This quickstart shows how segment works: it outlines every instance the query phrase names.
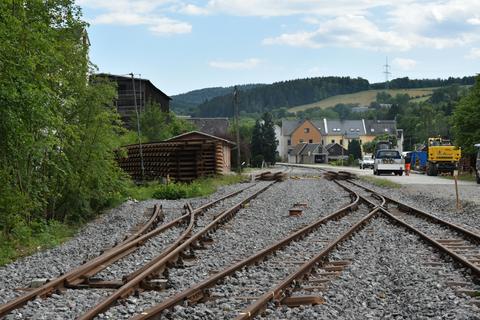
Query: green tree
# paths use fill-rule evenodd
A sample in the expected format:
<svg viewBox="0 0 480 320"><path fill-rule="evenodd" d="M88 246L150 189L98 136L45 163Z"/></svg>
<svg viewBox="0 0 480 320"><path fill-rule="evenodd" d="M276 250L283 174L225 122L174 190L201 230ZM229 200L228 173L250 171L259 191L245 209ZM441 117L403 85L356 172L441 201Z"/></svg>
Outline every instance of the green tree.
<svg viewBox="0 0 480 320"><path fill-rule="evenodd" d="M183 119L177 117L171 112L167 113L162 111L159 105L155 103L148 103L146 106L145 111L140 114L140 120L141 134L144 138L143 140L150 142L153 141L161 141L189 131L195 130L194 125ZM134 120L133 126L136 127L136 120Z"/></svg>
<svg viewBox="0 0 480 320"><path fill-rule="evenodd" d="M361 148L360 143L358 139L354 139L350 141L348 145L348 154L353 156L354 159L358 159L361 158Z"/></svg>
<svg viewBox="0 0 480 320"><path fill-rule="evenodd" d="M88 60L88 47L85 40L86 23L81 20L81 9L71 0L25 1L0 1L0 184L0 229L6 237L16 234L15 230L31 226L36 220L53 219L68 221L86 219L107 203L108 199L122 191L125 179L115 162L113 150L116 146L116 138L121 129L118 115L111 105L116 93L114 85L100 79L89 81L90 76L95 70Z"/></svg>
<svg viewBox="0 0 480 320"><path fill-rule="evenodd" d="M276 139L273 119L271 114L267 112L262 116L263 122L263 127L262 131L263 135L263 154L264 158L267 163L274 164L276 160L276 151L278 143Z"/></svg>
<svg viewBox="0 0 480 320"><path fill-rule="evenodd" d="M250 150L251 148L252 165L255 166L260 166L264 159L263 152L263 127L259 119L255 123L252 134L251 139Z"/></svg>
<svg viewBox="0 0 480 320"><path fill-rule="evenodd" d="M473 154L475 151L473 145L480 142L480 86L480 76L477 76L475 84L466 96L461 99L453 113L452 124L453 122L453 130L456 143L467 153Z"/></svg>

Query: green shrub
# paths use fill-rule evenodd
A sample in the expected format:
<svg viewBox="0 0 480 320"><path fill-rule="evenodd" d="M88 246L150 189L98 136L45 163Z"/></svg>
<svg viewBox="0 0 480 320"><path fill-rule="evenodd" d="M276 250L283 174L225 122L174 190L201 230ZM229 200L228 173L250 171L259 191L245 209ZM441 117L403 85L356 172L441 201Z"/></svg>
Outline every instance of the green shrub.
<svg viewBox="0 0 480 320"><path fill-rule="evenodd" d="M179 183L169 183L171 184L160 185L154 193L153 196L154 198L159 199L175 200L177 199L186 198L188 193L187 191L188 187L187 185Z"/></svg>

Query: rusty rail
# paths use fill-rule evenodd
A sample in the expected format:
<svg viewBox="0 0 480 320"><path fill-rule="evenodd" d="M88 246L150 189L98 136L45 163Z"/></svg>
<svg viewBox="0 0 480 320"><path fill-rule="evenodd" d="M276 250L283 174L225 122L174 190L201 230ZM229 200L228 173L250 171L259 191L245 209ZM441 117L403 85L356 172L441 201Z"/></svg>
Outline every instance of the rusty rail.
<svg viewBox="0 0 480 320"><path fill-rule="evenodd" d="M147 240L162 233L167 230L179 224L184 220L189 218L190 214L189 212L143 235L139 235L133 239L128 238L120 244L108 250L97 257L73 269L67 273L51 280L40 287L30 291L0 306L0 318L6 315L12 311L21 307L29 301L41 296L45 296L59 289L67 287L73 287L83 282L94 274L99 272L120 259L134 251ZM232 193L204 205L194 210L195 214L203 211L226 199L234 196L252 187L253 185ZM156 206L155 210L162 210L161 206Z"/></svg>
<svg viewBox="0 0 480 320"><path fill-rule="evenodd" d="M456 261L472 271L477 277L480 277L480 267L471 262L467 259L442 244L408 223L396 217L383 205L380 209L384 215L395 223L411 231L430 244L451 257ZM431 220L435 223L440 225L449 227L452 230L460 234L464 237L472 240L478 243L480 239L480 235L470 231L462 227L434 216L419 209L392 199L369 188L355 183L349 180L349 183L385 198L389 202L393 203L403 211L412 212L416 215L422 218ZM347 190L348 188L344 186Z"/></svg>
<svg viewBox="0 0 480 320"><path fill-rule="evenodd" d="M349 211L357 209L360 199L356 193L349 192L355 195L352 199L351 203L301 229L272 245L243 260L204 280L183 291L176 294L163 302L144 312L132 318L134 320L141 320L153 318L157 316L163 311L183 302L184 300L192 299L196 300L205 295L206 290L214 285L226 277L238 271L246 266L254 264L261 261L269 255L281 249L293 241L301 239L322 225L331 220L339 218L345 215Z"/></svg>
<svg viewBox="0 0 480 320"><path fill-rule="evenodd" d="M258 299L239 314L235 319L240 320L252 319L256 315L263 310L270 301L288 296L292 285L294 285L297 280L300 280L307 275L341 243L348 239L357 231L374 217L381 209L380 207L376 207L364 217L345 232L327 245L323 250L314 257L305 263L298 269L287 277L272 289L265 293Z"/></svg>
<svg viewBox="0 0 480 320"><path fill-rule="evenodd" d="M475 233L460 226L440 218L435 216L420 209L404 203L382 194L372 189L359 184L349 180L348 182L356 186L383 197L389 202L396 205L401 211L405 211L422 216L431 220L438 224L447 226L452 229L460 233L465 235L470 238L476 242L480 243L480 234Z"/></svg>
<svg viewBox="0 0 480 320"><path fill-rule="evenodd" d="M232 207L224 211L215 219L211 223L179 245L174 249L160 259L156 259L154 263L150 264L148 268L143 269L141 273L137 274L121 287L109 296L103 300L84 314L79 319L83 320L92 319L97 315L105 311L120 298L127 296L133 292L146 279L155 274L161 273L168 268L168 264L177 262L183 252L189 249L197 243L202 242L202 238L209 233L214 231L223 223L233 217L235 213L239 211L244 205L272 186L275 182L274 181Z"/></svg>

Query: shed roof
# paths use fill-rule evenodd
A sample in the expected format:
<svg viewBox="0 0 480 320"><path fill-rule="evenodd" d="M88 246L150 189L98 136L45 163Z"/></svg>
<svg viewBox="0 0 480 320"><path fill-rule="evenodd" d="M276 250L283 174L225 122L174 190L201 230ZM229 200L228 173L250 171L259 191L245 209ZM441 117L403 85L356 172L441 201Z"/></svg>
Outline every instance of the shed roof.
<svg viewBox="0 0 480 320"><path fill-rule="evenodd" d="M202 136L207 139L211 139L218 140L230 145L236 145L234 142L215 136L205 133L197 131L193 131L185 133L184 133L171 138L163 141L170 141L183 140L189 136L198 135Z"/></svg>

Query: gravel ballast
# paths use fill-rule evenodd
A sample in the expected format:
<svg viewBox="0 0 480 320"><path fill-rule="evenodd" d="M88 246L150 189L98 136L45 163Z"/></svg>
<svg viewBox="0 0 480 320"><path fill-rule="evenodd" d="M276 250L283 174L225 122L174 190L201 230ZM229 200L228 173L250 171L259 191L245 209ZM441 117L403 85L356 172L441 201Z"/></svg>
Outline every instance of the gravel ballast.
<svg viewBox="0 0 480 320"><path fill-rule="evenodd" d="M293 308L270 305L266 311L266 319L479 319L480 310L471 304L469 297L459 295L447 285L447 281L472 282L469 274L413 235L383 217L375 219L351 239L346 241L330 255L330 260L350 260L351 264L336 278L329 283L326 290L308 293L322 295L326 304ZM306 225L350 203L351 199L347 192L333 182L318 178L323 172L306 168L289 168L288 172L293 178L274 185L244 207L230 221L210 235L213 241L203 249L194 251L194 259L168 270L168 289L161 291L146 291L126 298L96 318L101 319L127 319L141 312L221 270L234 262L247 257ZM146 221L151 212L144 210L162 203L165 213L165 223L182 215L184 204L189 201L194 208L232 192L250 186L254 186L233 198L225 200L199 217L195 231L208 224L222 211L271 182L258 182L233 185L222 188L211 197L174 201L160 201L128 202L108 212L82 229L75 238L56 248L41 252L0 268L0 304L22 293L13 289L28 287L32 279L54 277L73 268L123 239L133 227ZM325 243L343 231L355 221L345 218L323 225L315 234L288 247L286 251L271 259L265 264L243 270L212 291L216 299L191 307L177 306L167 315L172 319L223 319L232 318L252 301L246 299L240 302L232 300L232 296L259 296L264 291L251 289L262 283L265 290L293 271L298 265L282 262L307 260L320 250ZM66 290L47 299L37 299L9 315L5 319L76 319L113 291L91 290ZM417 197L390 189L377 188L361 180L362 184L450 221L475 229L480 227L475 205L467 206L461 214L450 212L450 199L434 199L422 194ZM107 280L118 280L150 260L179 236L186 226L182 225L150 240L133 255L125 257L95 276ZM300 217L289 216L288 211L296 203L308 203ZM425 225L426 230L443 237L449 236L441 230ZM366 214L367 210L361 209L351 215L357 219ZM441 262L441 266L432 267L429 262Z"/></svg>

